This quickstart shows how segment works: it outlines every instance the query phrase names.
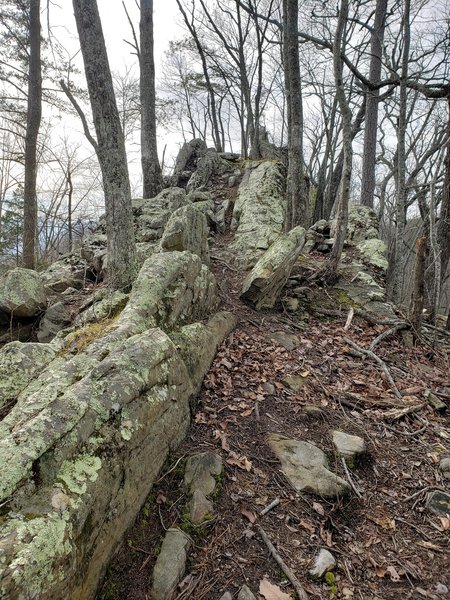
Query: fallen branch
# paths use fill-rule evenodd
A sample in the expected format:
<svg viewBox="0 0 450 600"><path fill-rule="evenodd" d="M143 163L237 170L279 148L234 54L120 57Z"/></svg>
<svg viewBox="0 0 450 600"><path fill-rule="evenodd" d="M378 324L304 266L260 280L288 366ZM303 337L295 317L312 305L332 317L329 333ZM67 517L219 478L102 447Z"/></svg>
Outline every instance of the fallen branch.
<svg viewBox="0 0 450 600"><path fill-rule="evenodd" d="M392 421L397 420L405 416L419 411L427 405L425 403L421 403L401 409L394 410L388 411L383 414L383 419L392 420Z"/></svg>
<svg viewBox="0 0 450 600"><path fill-rule="evenodd" d="M341 457L341 461L343 465L344 469L348 482L357 496L361 499L362 495L356 486L351 476L344 457Z"/></svg>
<svg viewBox="0 0 450 600"><path fill-rule="evenodd" d="M395 325L402 321L398 319L378 319L374 316L361 309L355 308L354 311L354 315L362 318L372 325ZM333 316L343 318L347 318L348 313L338 310L326 309L322 308L314 307L313 312L327 316Z"/></svg>
<svg viewBox="0 0 450 600"><path fill-rule="evenodd" d="M280 504L281 500L277 497L269 504L260 511L259 514L260 517L265 515L266 514L271 510Z"/></svg>
<svg viewBox="0 0 450 600"><path fill-rule="evenodd" d="M348 338L344 336L344 341L348 344L355 350L363 355L367 356L379 364L384 372L389 383L393 391L398 398L403 398L397 387L388 368L382 359L378 357L375 353L370 350L367 350L359 346L354 342Z"/></svg>
<svg viewBox="0 0 450 600"><path fill-rule="evenodd" d="M264 530L260 525L256 525L260 535L270 552L273 557L293 586L300 600L308 600L308 596L305 590L304 590L296 576L286 564L278 553L275 547L268 536Z"/></svg>
<svg viewBox="0 0 450 600"><path fill-rule="evenodd" d="M406 322L401 322L396 325L382 333L373 340L368 349L373 352L373 351L378 344L387 338L401 330L410 328L410 325Z"/></svg>

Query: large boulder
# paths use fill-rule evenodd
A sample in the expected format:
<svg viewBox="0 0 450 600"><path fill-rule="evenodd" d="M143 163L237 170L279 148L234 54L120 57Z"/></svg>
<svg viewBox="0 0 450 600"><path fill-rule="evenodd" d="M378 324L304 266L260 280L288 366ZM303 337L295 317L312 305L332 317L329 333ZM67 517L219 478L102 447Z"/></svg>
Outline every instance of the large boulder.
<svg viewBox="0 0 450 600"><path fill-rule="evenodd" d="M53 342L58 355L19 395L16 404L0 424L0 503L4 510L0 524L0 597L13 598L38 597L42 600L91 599L111 557L147 496L169 452L181 441L189 426L191 401L222 340L235 325L231 314L214 317L207 323L192 323L197 319L204 319L218 300L214 278L198 257L186 252L157 254L145 262L134 285L127 305L117 318L105 324L88 325ZM173 329L176 343L171 339Z"/></svg>
<svg viewBox="0 0 450 600"><path fill-rule="evenodd" d="M67 289L71 288L78 289L83 288L87 279L92 279L95 275L92 271L91 267L87 261L81 257L80 250L78 250L62 257L53 263L46 269L40 273L42 279L49 293L62 293Z"/></svg>
<svg viewBox="0 0 450 600"><path fill-rule="evenodd" d="M46 309L47 299L44 284L39 274L32 270L21 268L16 268L9 271L0 284L0 309L9 314L15 318L27 318L34 317Z"/></svg>
<svg viewBox="0 0 450 600"><path fill-rule="evenodd" d="M378 218L374 210L368 207L361 205L356 205L352 204L349 208L348 215L348 224L346 242L356 245L368 239L379 238L379 227ZM332 228L332 234L334 231L336 223L333 221Z"/></svg>
<svg viewBox="0 0 450 600"><path fill-rule="evenodd" d="M197 168L198 162L207 153L207 147L205 142L200 139L193 139L183 145L177 157L172 178L172 186L185 187L191 176Z"/></svg>
<svg viewBox="0 0 450 600"><path fill-rule="evenodd" d="M193 203L180 208L173 213L166 226L161 241L161 247L162 251L188 251L199 256L204 264L209 264L209 259L208 236L209 230L205 215Z"/></svg>
<svg viewBox="0 0 450 600"><path fill-rule="evenodd" d="M135 233L136 241L140 243L147 242L156 242L160 240L166 225L173 212L191 202L187 197L185 190L177 187L165 189L153 199L137 199L133 200L133 212L135 223Z"/></svg>
<svg viewBox="0 0 450 600"><path fill-rule="evenodd" d="M57 333L71 323L71 315L69 310L63 302L57 302L48 308L41 320L39 324L39 328L37 334L38 341L43 343L51 341Z"/></svg>
<svg viewBox="0 0 450 600"><path fill-rule="evenodd" d="M239 188L238 196L234 205L231 227L235 230L235 237L231 246L236 256L236 262L244 270L252 268L258 260L283 231L287 203L284 191L284 182L281 165L272 161L250 163Z"/></svg>
<svg viewBox="0 0 450 600"><path fill-rule="evenodd" d="M305 229L301 227L296 227L287 234L280 235L277 239L256 264L244 281L240 298L253 306L258 310L265 308L273 308L279 296L291 273L293 267L305 243Z"/></svg>
<svg viewBox="0 0 450 600"><path fill-rule="evenodd" d="M190 178L186 186L186 190L189 192L205 188L211 179L213 175L222 175L227 172L233 172L234 167L220 157L218 153L213 149L209 148L203 156L199 158L196 169Z"/></svg>

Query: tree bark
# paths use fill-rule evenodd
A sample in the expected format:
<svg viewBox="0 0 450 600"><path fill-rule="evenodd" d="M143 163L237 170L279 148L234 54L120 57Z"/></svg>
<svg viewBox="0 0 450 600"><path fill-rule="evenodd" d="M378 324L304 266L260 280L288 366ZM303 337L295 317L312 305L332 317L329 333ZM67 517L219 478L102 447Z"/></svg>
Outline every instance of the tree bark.
<svg viewBox="0 0 450 600"><path fill-rule="evenodd" d="M419 334L422 323L422 318L424 306L425 272L427 252L427 240L425 236L418 238L416 244L416 262L414 275L413 288L410 307L410 320L416 334Z"/></svg>
<svg viewBox="0 0 450 600"><path fill-rule="evenodd" d="M286 190L288 209L285 226L287 231L299 224L306 226L308 215L308 200L306 189L303 165L303 116L302 93L299 59L298 24L298 0L283 0L283 56L287 111L288 149L288 159L287 186Z"/></svg>
<svg viewBox="0 0 450 600"><path fill-rule="evenodd" d="M155 106L155 76L154 53L153 24L153 0L140 0L140 88L141 116L141 159L143 178L143 198L151 198L157 195L162 189L162 174L159 162L157 150L156 115Z"/></svg>
<svg viewBox="0 0 450 600"><path fill-rule="evenodd" d="M365 127L364 136L361 191L360 204L373 208L374 204L376 154L378 123L378 107L380 91L376 90L367 90ZM382 51L384 36L387 7L387 0L377 0L376 5L374 22L371 37L371 57L369 71L369 80L374 84L378 84L381 76L382 58Z"/></svg>
<svg viewBox="0 0 450 600"><path fill-rule="evenodd" d="M450 136L447 142L444 166L444 182L442 192L442 196L439 220L437 224L437 241L440 252L440 288L442 291L450 259ZM447 127L450 135L450 96L448 99L448 118ZM449 324L450 322L450 314L449 316Z"/></svg>
<svg viewBox="0 0 450 600"><path fill-rule="evenodd" d="M27 123L25 141L25 166L24 189L24 222L23 245L23 264L26 268L35 269L36 265L37 223L37 195L36 191L37 169L37 145L42 113L42 92L40 14L40 0L30 0L29 20L30 24L29 35L30 39L27 117Z"/></svg>
<svg viewBox="0 0 450 600"><path fill-rule="evenodd" d="M133 280L135 272L135 244L131 202L131 193L124 139L114 93L112 79L96 0L73 0L73 5L84 63L98 146L98 157L101 170L105 197L106 225L108 244L108 262L107 275L109 285L115 289L127 288Z"/></svg>

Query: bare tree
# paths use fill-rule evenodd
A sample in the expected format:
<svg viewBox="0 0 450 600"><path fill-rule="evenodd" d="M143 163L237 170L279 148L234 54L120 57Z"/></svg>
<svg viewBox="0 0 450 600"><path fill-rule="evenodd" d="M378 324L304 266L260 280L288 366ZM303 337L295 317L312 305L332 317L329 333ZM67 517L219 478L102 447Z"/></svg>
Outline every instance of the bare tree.
<svg viewBox="0 0 450 600"><path fill-rule="evenodd" d="M101 169L105 196L106 224L108 243L108 277L109 285L116 289L128 287L133 280L135 272L135 245L131 201L131 193L124 139L114 93L112 79L96 0L73 0L73 5L84 63L98 146L98 157Z"/></svg>

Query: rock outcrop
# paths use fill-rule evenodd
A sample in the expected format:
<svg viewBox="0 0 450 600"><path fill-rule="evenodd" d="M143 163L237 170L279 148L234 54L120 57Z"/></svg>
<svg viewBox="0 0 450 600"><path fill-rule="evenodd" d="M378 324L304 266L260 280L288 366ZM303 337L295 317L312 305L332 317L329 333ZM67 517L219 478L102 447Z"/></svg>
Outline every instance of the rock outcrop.
<svg viewBox="0 0 450 600"><path fill-rule="evenodd" d="M36 316L46 308L47 302L47 296L45 291L44 284L39 274L32 270L21 268L16 268L7 272L0 285L0 309L12 317L19 318L31 318Z"/></svg>
<svg viewBox="0 0 450 600"><path fill-rule="evenodd" d="M237 265L244 270L252 268L263 254L275 241L283 231L285 217L287 206L284 190L282 167L278 163L266 161L261 163L250 163L239 188L238 196L233 209L232 228L236 232L231 247L235 254Z"/></svg>
<svg viewBox="0 0 450 600"><path fill-rule="evenodd" d="M217 304L215 278L197 256L189 252L167 252L150 257L142 267L126 305L119 314L59 334L50 345L11 345L2 351L11 365L23 364L21 381L3 382L2 400L14 404L0 424L0 502L3 512L0 527L0 596L11 598L37 597L52 600L91 598L111 556L147 496L168 452L180 442L189 427L191 406L218 345L234 326L234 317L228 313L213 315L206 323L194 322L208 316Z"/></svg>
<svg viewBox="0 0 450 600"><path fill-rule="evenodd" d="M195 204L189 204L175 211L171 216L165 228L161 241L161 247L162 251L188 251L199 256L203 263L209 264L209 257L208 238L209 230L205 215L197 208Z"/></svg>

